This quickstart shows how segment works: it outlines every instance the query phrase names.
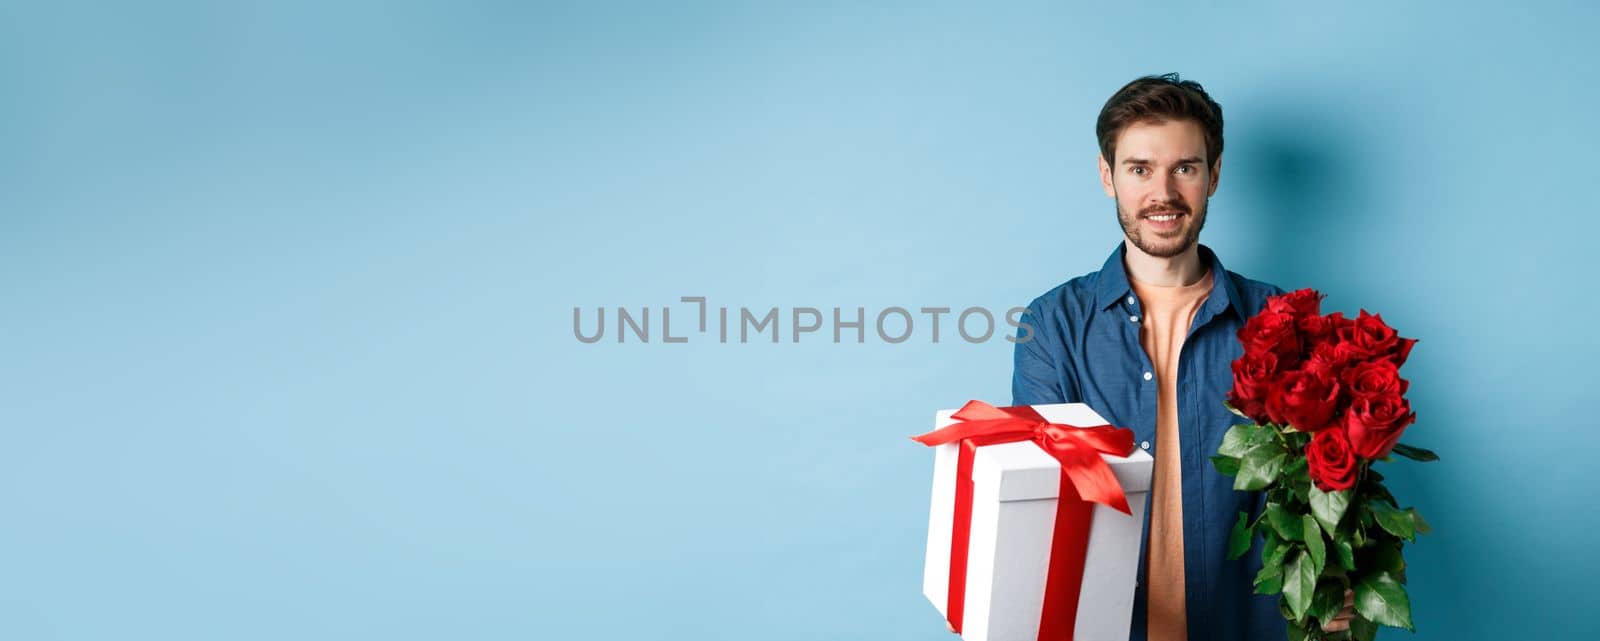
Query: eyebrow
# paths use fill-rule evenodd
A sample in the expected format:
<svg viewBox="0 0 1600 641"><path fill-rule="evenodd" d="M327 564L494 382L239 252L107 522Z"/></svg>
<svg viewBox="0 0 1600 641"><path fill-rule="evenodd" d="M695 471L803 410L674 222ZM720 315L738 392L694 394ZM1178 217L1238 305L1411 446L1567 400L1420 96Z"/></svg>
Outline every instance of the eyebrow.
<svg viewBox="0 0 1600 641"><path fill-rule="evenodd" d="M1146 165L1153 164L1150 160L1142 158L1126 158L1119 164ZM1178 160L1175 164L1181 165L1184 164L1202 164L1202 158L1197 156L1190 156Z"/></svg>

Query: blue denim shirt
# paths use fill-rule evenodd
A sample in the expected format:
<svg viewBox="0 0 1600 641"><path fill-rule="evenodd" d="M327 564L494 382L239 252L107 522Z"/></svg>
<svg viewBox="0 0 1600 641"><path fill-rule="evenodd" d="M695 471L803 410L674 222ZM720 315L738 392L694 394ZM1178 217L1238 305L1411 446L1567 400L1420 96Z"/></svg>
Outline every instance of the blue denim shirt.
<svg viewBox="0 0 1600 641"><path fill-rule="evenodd" d="M1280 641L1286 638L1286 625L1276 606L1278 596L1253 595L1253 579L1260 567L1260 542L1240 560L1226 560L1227 540L1238 511L1259 514L1265 493L1233 491L1231 477L1219 473L1210 462L1228 428L1238 420L1222 404L1232 382L1231 362L1243 353L1236 335L1247 319L1264 306L1266 297L1282 293L1280 288L1227 271L1210 248L1199 245L1200 258L1214 273L1213 290L1195 315L1180 352L1177 378L1188 641ZM1156 454L1157 383L1151 361L1140 341L1141 304L1129 284L1124 265L1125 243L1120 243L1099 271L1074 278L1033 300L1022 318L1035 331L1031 339L1016 344L1012 404L1086 403L1113 425L1132 429L1140 446ZM1146 640L1145 548L1149 531L1149 504L1147 499L1130 640Z"/></svg>

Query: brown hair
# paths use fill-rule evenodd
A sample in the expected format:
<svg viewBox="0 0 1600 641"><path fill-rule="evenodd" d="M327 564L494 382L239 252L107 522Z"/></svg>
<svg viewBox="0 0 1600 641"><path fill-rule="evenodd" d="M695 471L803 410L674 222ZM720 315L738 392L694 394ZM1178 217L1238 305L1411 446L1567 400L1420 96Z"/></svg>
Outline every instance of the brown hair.
<svg viewBox="0 0 1600 641"><path fill-rule="evenodd" d="M1125 85L1111 96L1102 108L1096 123L1096 131L1101 153L1109 164L1114 164L1116 136L1129 125L1142 122L1162 122L1170 120L1191 120L1201 126L1206 140L1208 165L1215 165L1223 150L1223 119L1221 107L1207 94L1199 83L1191 80L1181 80L1177 73L1141 77Z"/></svg>

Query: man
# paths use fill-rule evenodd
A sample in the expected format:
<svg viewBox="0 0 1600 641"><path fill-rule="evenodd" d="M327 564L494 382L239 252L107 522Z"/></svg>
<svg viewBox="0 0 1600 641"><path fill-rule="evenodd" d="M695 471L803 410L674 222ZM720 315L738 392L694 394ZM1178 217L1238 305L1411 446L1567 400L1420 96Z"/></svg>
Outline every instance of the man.
<svg viewBox="0 0 1600 641"><path fill-rule="evenodd" d="M1237 512L1259 513L1264 494L1232 490L1232 478L1216 471L1209 461L1234 418L1221 404L1232 382L1231 362L1242 353L1236 331L1281 288L1227 271L1211 249L1197 242L1207 216L1208 199L1218 188L1223 146L1222 110L1197 83L1171 75L1139 78L1120 89L1105 103L1097 122L1100 180L1105 193L1113 199L1124 238L1100 270L1070 280L1032 301L1024 317L1036 334L1016 346L1012 404L1086 403L1114 425L1132 428L1138 444L1155 458L1130 638L1136 641L1283 640L1287 626L1276 605L1278 596L1253 595L1253 577L1260 568L1259 544L1241 560L1228 561L1224 550ZM1349 608L1328 629L1348 627Z"/></svg>

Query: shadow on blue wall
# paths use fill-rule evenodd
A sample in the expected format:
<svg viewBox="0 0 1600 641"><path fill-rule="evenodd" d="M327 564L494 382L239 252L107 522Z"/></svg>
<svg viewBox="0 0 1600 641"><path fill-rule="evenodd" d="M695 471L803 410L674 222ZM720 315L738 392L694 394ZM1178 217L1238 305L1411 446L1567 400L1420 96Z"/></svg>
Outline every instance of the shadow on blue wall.
<svg viewBox="0 0 1600 641"><path fill-rule="evenodd" d="M1423 300L1397 299L1415 288L1385 276L1383 252L1395 251L1404 239L1371 237L1383 233L1393 206L1384 206L1368 172L1381 170L1385 161L1366 151L1380 145L1359 125L1374 115L1346 116L1287 105L1260 105L1237 142L1231 139L1223 175L1239 194L1253 242L1235 252L1247 254L1253 263L1271 266L1260 277L1289 290L1310 286L1324 293L1323 313L1340 311L1353 318L1362 308L1383 315L1403 336L1421 339L1401 374L1414 383L1406 395L1420 415L1403 441L1436 450L1443 460L1425 464L1401 458L1377 466L1403 506L1415 506L1437 530L1406 547L1414 620L1419 629L1446 637L1471 637L1482 631L1482 623L1459 619L1455 607L1482 601L1488 594L1537 594L1536 585L1515 588L1504 583L1513 573L1467 571L1461 560L1483 555L1474 542L1493 526L1494 512L1453 492L1448 477L1460 474L1461 452L1454 452L1445 429L1479 420L1472 406L1451 393L1457 388L1447 366L1449 341L1422 326L1397 322L1394 318L1426 315ZM1409 634L1389 629L1381 637L1410 638Z"/></svg>

